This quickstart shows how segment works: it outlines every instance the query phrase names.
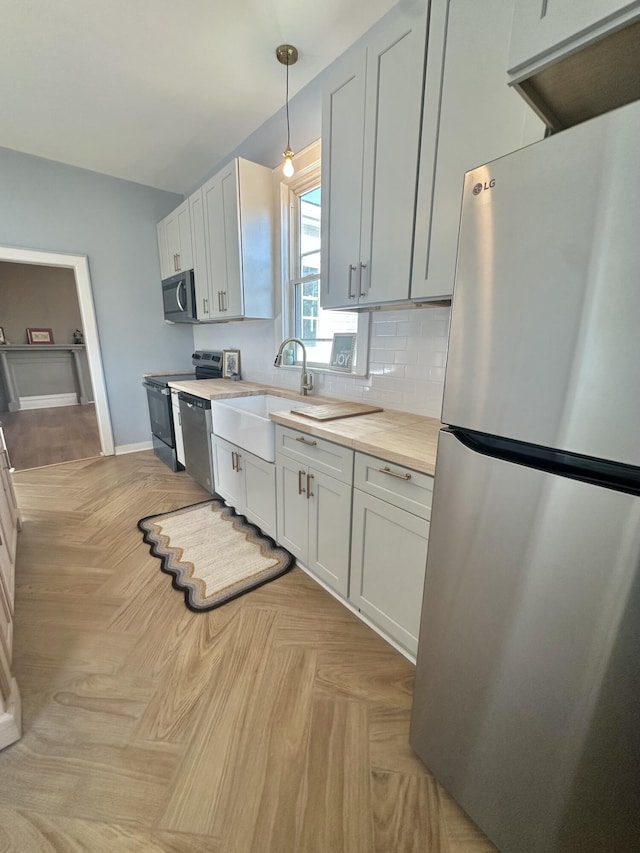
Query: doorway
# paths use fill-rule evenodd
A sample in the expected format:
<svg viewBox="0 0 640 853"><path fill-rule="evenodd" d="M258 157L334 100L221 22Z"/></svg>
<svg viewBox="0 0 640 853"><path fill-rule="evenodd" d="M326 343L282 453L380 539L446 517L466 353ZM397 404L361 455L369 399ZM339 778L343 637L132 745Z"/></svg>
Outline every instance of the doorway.
<svg viewBox="0 0 640 853"><path fill-rule="evenodd" d="M14 467L21 469L101 455L113 455L114 447L87 257L0 246L0 262L21 281L29 282L0 319L0 365L6 398L2 403L3 412L0 416ZM33 285L38 284L42 296L40 305L33 297ZM46 277L34 270L33 266L48 270ZM66 314L60 305L66 304Z"/></svg>

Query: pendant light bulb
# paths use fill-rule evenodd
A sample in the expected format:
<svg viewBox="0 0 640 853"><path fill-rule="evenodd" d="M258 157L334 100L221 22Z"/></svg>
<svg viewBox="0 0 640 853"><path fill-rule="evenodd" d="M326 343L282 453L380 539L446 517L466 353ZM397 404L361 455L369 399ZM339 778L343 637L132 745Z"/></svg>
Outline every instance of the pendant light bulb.
<svg viewBox="0 0 640 853"><path fill-rule="evenodd" d="M283 171L283 175L288 178L291 178L294 174L295 170L293 162L294 152L288 147L283 154L284 158Z"/></svg>

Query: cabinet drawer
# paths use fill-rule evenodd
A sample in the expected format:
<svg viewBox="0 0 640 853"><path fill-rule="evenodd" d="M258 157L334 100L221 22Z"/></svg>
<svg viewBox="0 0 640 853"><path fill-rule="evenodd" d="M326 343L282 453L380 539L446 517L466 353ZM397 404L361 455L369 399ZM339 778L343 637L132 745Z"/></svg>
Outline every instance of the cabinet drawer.
<svg viewBox="0 0 640 853"><path fill-rule="evenodd" d="M433 477L378 458L357 452L355 456L354 479L354 487L429 521L430 520L433 485Z"/></svg>
<svg viewBox="0 0 640 853"><path fill-rule="evenodd" d="M311 465L315 470L326 473L342 482L351 484L353 476L353 458L354 454L352 450L342 446L293 429L276 425L276 453L281 454L306 465Z"/></svg>

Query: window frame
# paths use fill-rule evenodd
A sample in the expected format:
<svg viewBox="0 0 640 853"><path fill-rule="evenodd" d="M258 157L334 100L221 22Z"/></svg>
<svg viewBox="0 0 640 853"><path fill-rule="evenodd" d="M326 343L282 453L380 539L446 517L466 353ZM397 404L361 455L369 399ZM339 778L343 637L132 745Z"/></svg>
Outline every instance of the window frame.
<svg viewBox="0 0 640 853"><path fill-rule="evenodd" d="M281 168L277 167L280 180L281 261L282 339L295 336L296 305L295 298L295 288L309 281L318 280L320 287L321 277L314 274L302 277L296 277L295 265L299 256L298 234L297 229L299 202L300 197L317 186L321 186L321 144L319 139L295 157L296 173L290 178L282 177ZM368 375L369 325L369 311L356 311L357 325L354 369L349 372L334 369L325 363L309 361L306 366L316 372L325 372L333 375L363 377ZM297 361L292 365L283 366L283 368L300 368L301 362Z"/></svg>

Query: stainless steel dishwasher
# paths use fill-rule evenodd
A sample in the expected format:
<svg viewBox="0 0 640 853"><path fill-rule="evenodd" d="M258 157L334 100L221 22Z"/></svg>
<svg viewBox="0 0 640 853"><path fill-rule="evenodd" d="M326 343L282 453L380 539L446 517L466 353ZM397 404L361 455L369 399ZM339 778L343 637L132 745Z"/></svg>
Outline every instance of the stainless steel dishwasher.
<svg viewBox="0 0 640 853"><path fill-rule="evenodd" d="M211 444L212 426L211 401L180 391L178 395L184 445L185 467L190 476L211 493L215 493L212 460L212 448Z"/></svg>

